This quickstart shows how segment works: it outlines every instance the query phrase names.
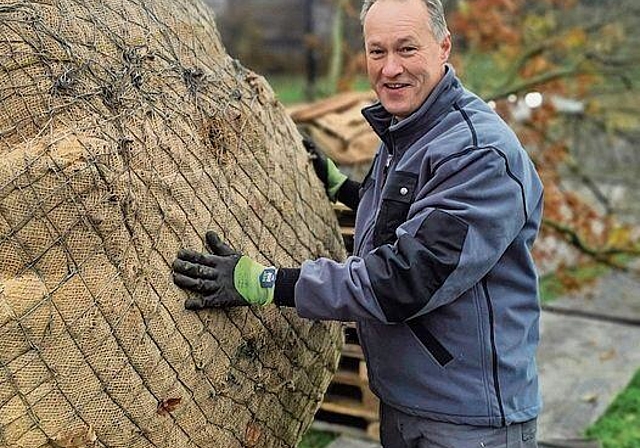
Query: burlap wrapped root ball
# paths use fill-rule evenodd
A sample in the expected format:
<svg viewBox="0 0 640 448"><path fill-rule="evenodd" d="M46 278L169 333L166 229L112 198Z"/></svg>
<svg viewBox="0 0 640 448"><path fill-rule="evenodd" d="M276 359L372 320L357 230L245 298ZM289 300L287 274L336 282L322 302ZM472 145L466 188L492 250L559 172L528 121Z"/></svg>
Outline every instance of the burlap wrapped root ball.
<svg viewBox="0 0 640 448"><path fill-rule="evenodd" d="M183 309L186 294L172 284L170 265L181 246L204 251L204 233L215 229L231 246L266 264L294 266L309 257L324 255L339 259L345 255L333 213L312 170L296 129L264 80L229 58L220 42L211 11L195 0L55 0L38 2L0 2L0 436L0 447L294 447L309 425L337 364L341 335L338 325L300 320L294 311L272 307L190 312Z"/></svg>

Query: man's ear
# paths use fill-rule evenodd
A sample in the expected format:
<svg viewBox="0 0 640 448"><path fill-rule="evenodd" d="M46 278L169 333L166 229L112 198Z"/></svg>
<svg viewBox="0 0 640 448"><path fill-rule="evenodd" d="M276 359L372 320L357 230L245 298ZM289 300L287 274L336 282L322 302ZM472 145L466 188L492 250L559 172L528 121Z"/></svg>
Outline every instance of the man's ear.
<svg viewBox="0 0 640 448"><path fill-rule="evenodd" d="M447 32L447 34L440 44L440 58L442 63L446 63L448 61L451 51L452 45L451 36L449 32Z"/></svg>

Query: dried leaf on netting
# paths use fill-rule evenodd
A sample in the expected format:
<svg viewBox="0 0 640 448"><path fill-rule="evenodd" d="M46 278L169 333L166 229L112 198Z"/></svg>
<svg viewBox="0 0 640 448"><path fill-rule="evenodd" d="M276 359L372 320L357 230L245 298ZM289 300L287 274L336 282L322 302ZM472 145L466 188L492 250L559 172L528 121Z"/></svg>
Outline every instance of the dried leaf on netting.
<svg viewBox="0 0 640 448"><path fill-rule="evenodd" d="M247 447L252 447L257 446L258 443L262 434L262 431L258 424L252 422L247 425L245 437L245 443Z"/></svg>
<svg viewBox="0 0 640 448"><path fill-rule="evenodd" d="M88 448L93 446L97 439L97 435L91 426L89 427L73 431L66 431L62 433L50 440L52 445L57 448Z"/></svg>
<svg viewBox="0 0 640 448"><path fill-rule="evenodd" d="M170 398L163 400L159 403L156 411L158 415L166 416L173 412L180 404L183 398L180 397L176 398Z"/></svg>

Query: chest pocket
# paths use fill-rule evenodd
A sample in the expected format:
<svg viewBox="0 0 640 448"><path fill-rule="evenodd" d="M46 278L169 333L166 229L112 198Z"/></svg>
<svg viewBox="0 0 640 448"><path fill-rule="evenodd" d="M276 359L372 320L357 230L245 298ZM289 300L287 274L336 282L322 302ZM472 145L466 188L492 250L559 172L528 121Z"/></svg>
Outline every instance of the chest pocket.
<svg viewBox="0 0 640 448"><path fill-rule="evenodd" d="M390 244L394 242L396 238L395 232L398 227L406 221L410 207L415 197L417 182L417 174L408 172L392 171L386 181L382 196L380 210L377 218L373 237L374 247L378 247L384 244Z"/></svg>

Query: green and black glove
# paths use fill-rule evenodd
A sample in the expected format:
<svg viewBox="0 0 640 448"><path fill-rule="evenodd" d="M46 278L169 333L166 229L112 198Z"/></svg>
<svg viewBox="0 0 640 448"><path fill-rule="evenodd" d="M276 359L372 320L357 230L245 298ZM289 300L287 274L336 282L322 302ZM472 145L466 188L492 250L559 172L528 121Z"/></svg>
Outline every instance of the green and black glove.
<svg viewBox="0 0 640 448"><path fill-rule="evenodd" d="M181 288L200 293L202 297L188 298L185 302L185 308L191 310L197 310L205 308L215 308L256 305L265 306L273 302L277 271L275 267L264 266L248 257L235 251L221 241L216 232L206 232L206 242L211 251L210 254L184 249L180 250L173 264L173 275L174 283Z"/></svg>
<svg viewBox="0 0 640 448"><path fill-rule="evenodd" d="M318 149L313 141L305 137L303 139L303 144L311 158L316 175L322 182L324 184L327 195L332 202L336 201L338 192L347 179L346 175L339 171L334 162Z"/></svg>

